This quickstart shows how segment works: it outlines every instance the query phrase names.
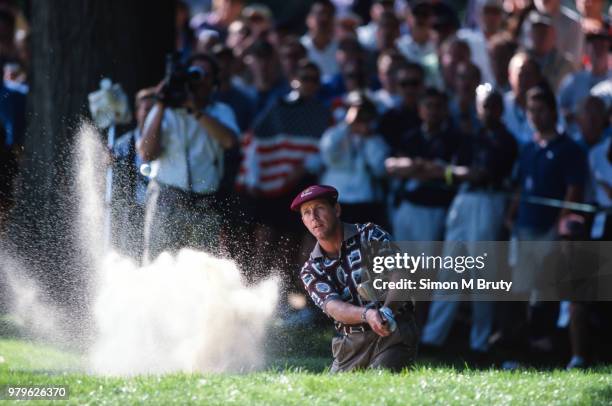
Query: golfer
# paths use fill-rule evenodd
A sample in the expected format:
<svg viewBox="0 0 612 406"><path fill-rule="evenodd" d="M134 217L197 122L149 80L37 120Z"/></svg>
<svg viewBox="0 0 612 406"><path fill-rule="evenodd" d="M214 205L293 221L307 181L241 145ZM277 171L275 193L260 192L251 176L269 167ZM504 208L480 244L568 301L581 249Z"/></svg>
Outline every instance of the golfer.
<svg viewBox="0 0 612 406"><path fill-rule="evenodd" d="M323 312L334 320L337 333L332 342L333 363L331 367L332 372L371 368L384 368L397 371L410 365L415 359L418 338L412 303L394 301L380 311L376 302L365 300L357 289L366 277L366 262L369 242L391 240L390 235L375 224L347 224L340 220L341 208L337 201L338 193L334 187L322 185L313 185L304 190L292 201L291 210L299 212L304 224L318 242L300 272L300 278L313 301Z"/></svg>

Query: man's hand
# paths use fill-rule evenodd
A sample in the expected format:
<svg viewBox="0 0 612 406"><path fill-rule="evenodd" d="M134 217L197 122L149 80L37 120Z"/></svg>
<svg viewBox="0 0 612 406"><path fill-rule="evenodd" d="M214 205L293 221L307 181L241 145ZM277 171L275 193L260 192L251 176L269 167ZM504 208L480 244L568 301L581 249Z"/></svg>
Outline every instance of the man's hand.
<svg viewBox="0 0 612 406"><path fill-rule="evenodd" d="M155 93L156 99L158 104L163 105L165 98L166 95L168 82L166 78L163 78L155 87Z"/></svg>
<svg viewBox="0 0 612 406"><path fill-rule="evenodd" d="M409 177L413 175L418 169L418 165L416 161L410 158L406 157L400 157L396 158L392 157L385 160L385 166L388 174L394 176L405 177Z"/></svg>
<svg viewBox="0 0 612 406"><path fill-rule="evenodd" d="M573 213L569 213L559 219L557 230L559 236L567 238L574 239L580 236L580 234L584 233L584 228L585 220L583 216Z"/></svg>
<svg viewBox="0 0 612 406"><path fill-rule="evenodd" d="M366 313L366 321L370 326L375 333L382 337L389 336L391 333L388 326L383 320L379 313L377 309L368 309Z"/></svg>

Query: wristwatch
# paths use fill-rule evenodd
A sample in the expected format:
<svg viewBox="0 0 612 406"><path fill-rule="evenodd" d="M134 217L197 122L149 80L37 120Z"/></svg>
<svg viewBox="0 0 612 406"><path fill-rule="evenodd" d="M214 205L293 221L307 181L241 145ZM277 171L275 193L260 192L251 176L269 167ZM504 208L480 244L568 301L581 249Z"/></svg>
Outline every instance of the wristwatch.
<svg viewBox="0 0 612 406"><path fill-rule="evenodd" d="M375 303L368 303L370 304L366 305L361 315L361 319L365 324L366 320L366 314L368 310L373 309L377 306L376 305Z"/></svg>

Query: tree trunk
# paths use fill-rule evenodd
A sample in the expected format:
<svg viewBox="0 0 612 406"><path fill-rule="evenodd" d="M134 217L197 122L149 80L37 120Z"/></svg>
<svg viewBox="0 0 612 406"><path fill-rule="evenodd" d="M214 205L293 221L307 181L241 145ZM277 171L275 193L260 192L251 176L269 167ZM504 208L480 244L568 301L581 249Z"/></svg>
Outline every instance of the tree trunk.
<svg viewBox="0 0 612 406"><path fill-rule="evenodd" d="M164 68L164 55L174 47L174 1L116 0L31 0L31 28L32 66L30 92L28 99L28 127L20 176L17 183L16 201L10 237L16 250L27 259L26 266L38 276L51 291L62 296L62 302L73 300L80 303L90 263L73 229L77 212L76 181L73 170L73 154L77 130L82 119L88 116L87 94L98 88L100 79L106 76L121 84L132 100L135 92L141 88L154 85L162 79Z"/></svg>

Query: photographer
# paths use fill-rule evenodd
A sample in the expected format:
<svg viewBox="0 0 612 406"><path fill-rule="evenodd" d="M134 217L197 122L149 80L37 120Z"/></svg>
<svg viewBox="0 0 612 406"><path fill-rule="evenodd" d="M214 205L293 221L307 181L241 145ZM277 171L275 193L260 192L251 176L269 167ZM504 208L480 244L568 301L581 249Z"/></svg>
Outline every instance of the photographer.
<svg viewBox="0 0 612 406"><path fill-rule="evenodd" d="M346 102L348 110L344 121L328 129L321 138L320 149L325 169L321 179L322 183L332 185L338 189L343 210L343 220L352 223L364 223L370 220L377 224L386 224L382 179L385 174L385 160L389 155L390 150L383 138L374 131L377 115L376 106L366 95L358 91L354 91L348 94Z"/></svg>
<svg viewBox="0 0 612 406"><path fill-rule="evenodd" d="M212 251L217 245L220 217L215 211L213 197L218 188L223 172L223 150L235 146L238 129L233 111L228 105L210 100L217 82L218 68L216 60L208 54L195 54L189 60L189 68L173 67L159 87L157 103L148 116L143 131L143 136L138 145L138 153L143 160L151 162L151 181L148 186L145 219L145 262L152 260L164 250L177 250L185 246Z"/></svg>

